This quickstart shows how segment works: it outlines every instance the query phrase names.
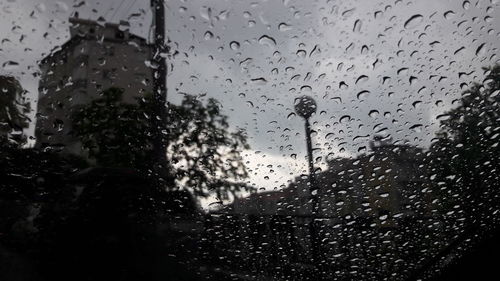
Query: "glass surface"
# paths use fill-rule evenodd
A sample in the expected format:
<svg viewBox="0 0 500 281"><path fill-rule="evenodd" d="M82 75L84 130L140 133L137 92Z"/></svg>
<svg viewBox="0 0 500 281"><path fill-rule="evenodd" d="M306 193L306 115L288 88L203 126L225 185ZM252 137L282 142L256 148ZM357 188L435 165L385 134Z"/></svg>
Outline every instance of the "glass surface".
<svg viewBox="0 0 500 281"><path fill-rule="evenodd" d="M287 0L238 1L132 0L0 0L0 280L443 280L482 279L498 265L500 205L500 57L500 2L496 0L412 0L301 1Z"/></svg>

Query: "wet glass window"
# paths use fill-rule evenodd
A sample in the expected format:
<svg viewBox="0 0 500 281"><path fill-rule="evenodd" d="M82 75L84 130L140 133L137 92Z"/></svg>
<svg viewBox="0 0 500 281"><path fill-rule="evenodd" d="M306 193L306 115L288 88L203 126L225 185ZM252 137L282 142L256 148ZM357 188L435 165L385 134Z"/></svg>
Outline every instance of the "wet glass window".
<svg viewBox="0 0 500 281"><path fill-rule="evenodd" d="M279 0L234 1L220 0L85 0L1 0L0 9L0 280L77 280L439 280L488 280L498 264L500 229L500 0L321 0L313 1Z"/></svg>

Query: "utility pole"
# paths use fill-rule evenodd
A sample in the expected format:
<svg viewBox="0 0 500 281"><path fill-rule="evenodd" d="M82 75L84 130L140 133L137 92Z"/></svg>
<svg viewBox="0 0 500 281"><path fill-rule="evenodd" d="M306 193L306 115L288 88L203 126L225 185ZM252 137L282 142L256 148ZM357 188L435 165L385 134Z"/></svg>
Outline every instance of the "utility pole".
<svg viewBox="0 0 500 281"><path fill-rule="evenodd" d="M167 93L166 82L167 71L166 58L167 48L165 42L165 9L164 0L151 0L151 6L153 14L154 32L154 45L152 57L153 64L155 68L153 74L153 113L151 119L153 130L153 149L152 154L154 176L158 178L159 184L163 184L165 180L167 165L167 132L166 125L167 121L166 102Z"/></svg>

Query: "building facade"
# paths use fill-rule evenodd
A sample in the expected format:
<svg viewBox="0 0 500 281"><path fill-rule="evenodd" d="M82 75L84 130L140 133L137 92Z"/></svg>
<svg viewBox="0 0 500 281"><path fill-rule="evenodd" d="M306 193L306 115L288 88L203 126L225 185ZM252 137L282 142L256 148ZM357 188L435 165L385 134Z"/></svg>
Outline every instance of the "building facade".
<svg viewBox="0 0 500 281"><path fill-rule="evenodd" d="M86 157L81 144L72 134L71 117L81 107L100 97L102 91L114 87L124 89L123 102L128 103L136 103L138 98L153 90L153 70L149 62L152 55L152 47L145 39L133 34L128 31L128 23L112 24L108 23L104 24L94 21L74 17L70 20L70 40L54 51L40 62L41 78L39 85L39 93L36 130L36 146L39 148L70 153Z"/></svg>

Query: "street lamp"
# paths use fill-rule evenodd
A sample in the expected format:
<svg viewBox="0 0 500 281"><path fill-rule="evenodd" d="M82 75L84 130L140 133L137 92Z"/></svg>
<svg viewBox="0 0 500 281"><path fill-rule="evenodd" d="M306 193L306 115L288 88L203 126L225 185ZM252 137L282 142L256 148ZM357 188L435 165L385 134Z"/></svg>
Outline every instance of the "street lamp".
<svg viewBox="0 0 500 281"><path fill-rule="evenodd" d="M309 172L309 181L310 185L309 187L313 203L312 213L314 216L317 212L317 188L314 171L313 156L311 136L311 131L309 119L316 111L317 105L315 101L312 97L306 96L302 96L295 99L295 110L298 115L305 119L305 132L307 147L308 158Z"/></svg>
<svg viewBox="0 0 500 281"><path fill-rule="evenodd" d="M295 99L295 110L298 115L305 119L305 131L308 157L309 175L309 187L312 205L311 208L311 222L309 226L312 248L312 255L313 263L317 268L319 260L318 257L319 252L318 235L316 224L314 219L318 213L319 202L318 201L318 187L317 187L314 169L312 145L311 138L311 131L309 119L316 111L317 105L314 99L308 96L302 96Z"/></svg>

